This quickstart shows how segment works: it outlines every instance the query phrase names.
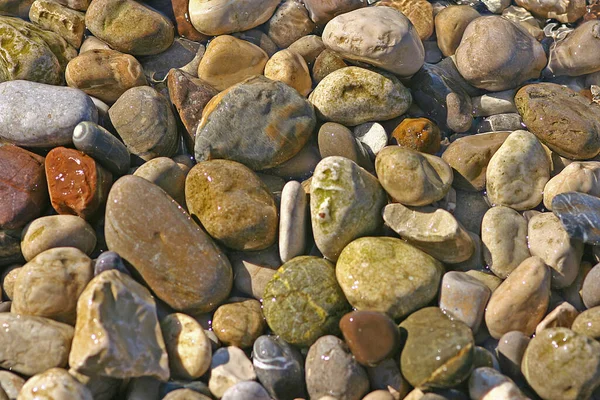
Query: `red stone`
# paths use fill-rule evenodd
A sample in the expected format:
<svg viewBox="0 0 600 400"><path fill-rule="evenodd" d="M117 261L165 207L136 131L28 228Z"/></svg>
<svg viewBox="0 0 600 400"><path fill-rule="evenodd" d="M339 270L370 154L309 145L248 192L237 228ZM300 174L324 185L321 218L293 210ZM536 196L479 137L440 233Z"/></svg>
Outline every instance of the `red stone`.
<svg viewBox="0 0 600 400"><path fill-rule="evenodd" d="M176 21L176 28L179 36L186 38L190 40L200 42L208 40L208 37L197 31L193 26L189 18L189 0L172 0L172 7L173 11Z"/></svg>
<svg viewBox="0 0 600 400"><path fill-rule="evenodd" d="M48 193L45 180L44 163L45 158L13 145L2 145L0 149L0 229L14 229L19 228L42 214L48 204Z"/></svg>
<svg viewBox="0 0 600 400"><path fill-rule="evenodd" d="M61 147L56 147L47 154L45 169L51 203L54 209L60 214L77 215L87 220L93 217L105 201L112 181L112 175L91 157L78 150Z"/></svg>

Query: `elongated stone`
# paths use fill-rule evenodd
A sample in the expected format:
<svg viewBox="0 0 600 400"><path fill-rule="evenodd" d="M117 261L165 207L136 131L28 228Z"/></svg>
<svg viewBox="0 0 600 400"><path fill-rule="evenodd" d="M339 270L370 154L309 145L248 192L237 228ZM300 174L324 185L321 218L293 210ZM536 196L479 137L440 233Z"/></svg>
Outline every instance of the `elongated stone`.
<svg viewBox="0 0 600 400"><path fill-rule="evenodd" d="M579 26L563 40L551 47L547 69L555 76L578 76L597 72L600 68L600 62L593 56L600 48L600 39L598 33L600 27L600 23L597 19L583 23ZM575 0L568 3L578 2L585 6L584 2L580 0ZM586 46L586 51L579 51L581 45Z"/></svg>
<svg viewBox="0 0 600 400"><path fill-rule="evenodd" d="M303 254L306 243L306 233L308 222L308 205L307 197L299 182L295 181L290 181L284 186L281 196L279 231L279 242L278 240L280 258L284 263L295 257Z"/></svg>
<svg viewBox="0 0 600 400"><path fill-rule="evenodd" d="M75 128L73 132L73 142L76 148L93 158L114 174L119 175L123 175L127 173L130 165L130 155L125 145L118 139L108 131L99 125L89 121L79 123Z"/></svg>
<svg viewBox="0 0 600 400"><path fill-rule="evenodd" d="M246 1L239 1L233 2L226 0L190 0L189 5L189 12L192 25L200 32L209 36L226 34L237 32L246 31L264 23L272 16L276 8L280 2L279 0L263 0L250 2Z"/></svg>

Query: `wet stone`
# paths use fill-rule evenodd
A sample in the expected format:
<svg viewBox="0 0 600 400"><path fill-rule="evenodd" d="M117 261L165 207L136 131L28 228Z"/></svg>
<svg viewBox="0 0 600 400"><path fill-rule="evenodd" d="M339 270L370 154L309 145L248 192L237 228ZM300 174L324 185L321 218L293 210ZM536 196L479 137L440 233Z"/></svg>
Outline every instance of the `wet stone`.
<svg viewBox="0 0 600 400"><path fill-rule="evenodd" d="M448 313L464 323L471 328L473 332L477 332L483 319L485 308L492 292L485 284L475 278L470 276L463 272L451 271L444 274L442 281L440 293L439 304L440 309Z"/></svg>
<svg viewBox="0 0 600 400"><path fill-rule="evenodd" d="M562 225L570 237L581 240L585 243L593 244L595 245L600 244L600 220L598 217L600 214L600 198L582 193L568 192L555 196L552 202L552 209L555 215L559 217Z"/></svg>
<svg viewBox="0 0 600 400"><path fill-rule="evenodd" d="M92 394L87 387L82 384L69 374L67 370L59 368L51 368L40 374L36 375L31 378L24 384L18 397L21 400L33 400L38 399L43 396L49 399L93 400Z"/></svg>
<svg viewBox="0 0 600 400"><path fill-rule="evenodd" d="M600 305L600 266L596 265L589 271L584 280L580 294L586 307L589 309Z"/></svg>
<svg viewBox="0 0 600 400"><path fill-rule="evenodd" d="M600 340L600 306L597 306L584 311L576 317L572 324L571 329L575 332L592 338L596 340Z"/></svg>
<svg viewBox="0 0 600 400"><path fill-rule="evenodd" d="M230 346L221 348L214 353L212 359L210 368L211 374L209 381L209 388L211 393L218 398L221 398L228 389L240 382L247 381L252 381L256 379L256 374L254 371L252 363L241 349L234 346Z"/></svg>
<svg viewBox="0 0 600 400"><path fill-rule="evenodd" d="M133 175L141 177L156 185L162 189L180 205L185 204L185 195L184 193L186 174L179 164L167 157L158 157L146 162L135 171Z"/></svg>
<svg viewBox="0 0 600 400"><path fill-rule="evenodd" d="M117 270L122 273L126 274L130 274L121 258L117 253L110 251L105 251L98 256L94 263L94 276L95 276L105 271L113 270Z"/></svg>
<svg viewBox="0 0 600 400"><path fill-rule="evenodd" d="M303 255L306 245L306 233L308 226L308 202L307 197L300 183L296 181L291 181L285 184L281 193L279 232L279 238L278 242L281 261L286 262L297 256Z"/></svg>
<svg viewBox="0 0 600 400"><path fill-rule="evenodd" d="M130 156L129 152L123 143L108 131L99 125L89 121L79 123L75 128L73 132L73 142L76 148L93 158L112 173L118 175L122 175L126 174L130 166Z"/></svg>
<svg viewBox="0 0 600 400"><path fill-rule="evenodd" d="M225 345L235 346L244 349L252 346L253 342L264 332L266 325L264 319L260 302L252 299L222 305L215 311L212 321L212 328L219 340Z"/></svg>
<svg viewBox="0 0 600 400"><path fill-rule="evenodd" d="M406 118L396 127L392 133L391 142L400 146L409 148L417 151L435 155L440 149L441 134L439 129L436 124L426 118Z"/></svg>
<svg viewBox="0 0 600 400"><path fill-rule="evenodd" d="M278 47L284 49L288 47L297 40L311 33L315 28L314 22L309 18L308 11L302 2L295 0L286 0L280 4L266 25L266 32L273 40Z"/></svg>

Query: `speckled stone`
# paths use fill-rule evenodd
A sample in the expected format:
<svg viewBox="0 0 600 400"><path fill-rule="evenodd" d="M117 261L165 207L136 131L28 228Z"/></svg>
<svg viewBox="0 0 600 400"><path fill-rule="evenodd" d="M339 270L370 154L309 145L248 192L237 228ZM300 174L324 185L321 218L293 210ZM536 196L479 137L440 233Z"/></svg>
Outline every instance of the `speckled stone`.
<svg viewBox="0 0 600 400"><path fill-rule="evenodd" d="M592 338L598 341L600 338L600 306L597 306L584 311L577 316L573 322L571 329L575 332Z"/></svg>
<svg viewBox="0 0 600 400"><path fill-rule="evenodd" d="M400 324L400 330L404 329L407 333L406 343L402 352L400 362L403 376L414 386L421 389L446 388L455 386L466 379L471 371L474 354L474 341L472 333L468 326L458 320L453 320L436 307L426 307L412 314Z"/></svg>
<svg viewBox="0 0 600 400"><path fill-rule="evenodd" d="M598 219L598 210L600 210L600 201L597 197L581 193L573 192L567 192L555 196L552 202L552 209L554 214L558 216L563 227L571 238L577 239L590 244L596 245L600 244L600 219Z"/></svg>
<svg viewBox="0 0 600 400"><path fill-rule="evenodd" d="M339 332L338 324L340 319L350 308L336 279L334 266L327 260L309 256L300 256L289 261L280 268L267 285L264 293L263 310L267 323L274 333L278 335L288 343L301 346L309 346L323 335Z"/></svg>
<svg viewBox="0 0 600 400"><path fill-rule="evenodd" d="M92 122L86 121L78 124L73 131L73 142L76 148L93 158L112 173L118 175L123 175L127 173L130 165L130 154L124 144L108 131L99 125Z"/></svg>
<svg viewBox="0 0 600 400"><path fill-rule="evenodd" d="M302 149L311 135L316 123L316 118L313 108L309 102L295 90L281 82L274 81L258 76L249 79L222 92L208 103L204 110L202 119L197 129L195 148L196 161L204 161L217 158L223 158L240 162L254 170L259 170L274 167L290 159Z"/></svg>
<svg viewBox="0 0 600 400"><path fill-rule="evenodd" d="M82 384L69 374L67 370L59 368L51 368L29 379L24 385L18 397L19 400L34 400L42 398L55 399L94 400L92 394L86 386Z"/></svg>
<svg viewBox="0 0 600 400"><path fill-rule="evenodd" d="M392 318L397 319L408 315L412 312L427 305L436 296L443 269L442 264L430 256L401 240L396 238L374 237L365 237L354 241L344 248L336 265L336 273L337 279L349 302L356 310L369 310L385 312ZM418 270L412 267L419 264Z"/></svg>
<svg viewBox="0 0 600 400"><path fill-rule="evenodd" d="M220 342L224 344L243 348L251 347L256 339L262 334L266 326L264 319L260 302L253 299L246 300L222 305L215 312L212 321L212 328Z"/></svg>
<svg viewBox="0 0 600 400"><path fill-rule="evenodd" d="M210 368L211 374L209 381L209 388L211 393L217 398L221 398L227 389L240 382L247 381L252 381L256 379L256 374L254 371L252 363L241 349L234 346L230 346L221 348L214 353L212 359Z"/></svg>
<svg viewBox="0 0 600 400"><path fill-rule="evenodd" d="M439 307L470 327L475 334L478 331L484 315L485 309L492 292L486 285L477 279L468 275L463 272L451 271L444 274L440 290Z"/></svg>
<svg viewBox="0 0 600 400"><path fill-rule="evenodd" d="M309 18L308 11L302 2L295 0L286 0L279 5L272 16L266 24L266 32L273 40L278 47L284 49L288 47L297 40L313 32L315 28L314 22Z"/></svg>
<svg viewBox="0 0 600 400"><path fill-rule="evenodd" d="M84 13L66 7L57 2L48 0L35 0L29 11L29 20L43 29L54 32L61 36L68 43L75 48L79 48L83 40L85 28Z"/></svg>
<svg viewBox="0 0 600 400"><path fill-rule="evenodd" d="M406 118L396 127L392 133L392 142L404 147L417 151L435 155L440 149L441 134L439 129L435 123L425 118Z"/></svg>
<svg viewBox="0 0 600 400"><path fill-rule="evenodd" d="M566 328L553 328L544 331L532 339L525 352L522 364L522 370L529 384L542 398L550 400L569 400L589 398L594 390L600 385L600 343L586 336L574 332ZM548 379L549 375L553 379Z"/></svg>
<svg viewBox="0 0 600 400"><path fill-rule="evenodd" d="M190 0L189 5L189 17L192 24L198 31L208 36L227 34L235 32L247 31L264 23L272 16L280 2L279 0L261 0L258 2L231 2L227 0Z"/></svg>

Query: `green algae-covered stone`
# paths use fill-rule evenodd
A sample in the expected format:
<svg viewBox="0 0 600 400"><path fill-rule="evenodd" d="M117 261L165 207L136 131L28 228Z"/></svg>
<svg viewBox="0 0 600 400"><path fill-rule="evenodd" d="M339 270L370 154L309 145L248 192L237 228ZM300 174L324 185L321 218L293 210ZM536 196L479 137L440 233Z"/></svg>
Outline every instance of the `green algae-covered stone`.
<svg viewBox="0 0 600 400"><path fill-rule="evenodd" d="M386 194L376 178L352 161L344 157L332 156L321 160L317 166L312 177L310 205L313 234L317 247L326 258L335 261L345 246L354 239L376 233L383 221L381 211L387 200Z"/></svg>
<svg viewBox="0 0 600 400"><path fill-rule="evenodd" d="M320 336L339 333L338 322L344 314L350 311L350 306L336 280L334 266L328 261L321 258L309 256L301 256L292 259L279 268L265 288L263 299L263 311L268 324L272 331L288 343L300 346L311 346Z"/></svg>
<svg viewBox="0 0 600 400"><path fill-rule="evenodd" d="M444 269L441 263L422 251L399 239L386 237L365 237L353 241L344 248L336 264L336 274L339 284L351 305L358 310L368 310L385 312L394 319L403 317L420 308L425 306L435 298Z"/></svg>
<svg viewBox="0 0 600 400"><path fill-rule="evenodd" d="M408 380L410 384L420 389L453 387L459 384L469 376L474 358L474 340L471 329L465 324L457 320L453 320L436 307L428 307L415 312L399 325L400 329L406 331L407 335L406 343L401 355L400 363L403 376Z"/></svg>
<svg viewBox="0 0 600 400"><path fill-rule="evenodd" d="M588 399L592 393L600 384L600 343L587 336L575 332L566 328L552 328L543 331L536 335L528 345L523 358L521 369L527 381L540 397L546 400L565 400Z"/></svg>

